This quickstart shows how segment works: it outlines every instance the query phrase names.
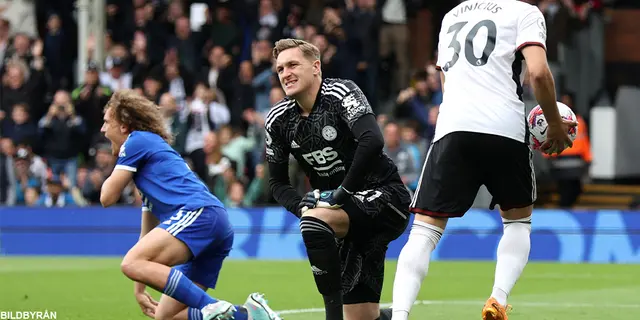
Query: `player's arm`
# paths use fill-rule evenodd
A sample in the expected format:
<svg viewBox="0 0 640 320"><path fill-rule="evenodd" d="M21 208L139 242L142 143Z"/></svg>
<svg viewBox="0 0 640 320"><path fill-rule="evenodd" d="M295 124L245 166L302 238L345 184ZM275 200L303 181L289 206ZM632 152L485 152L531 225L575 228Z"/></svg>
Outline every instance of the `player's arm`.
<svg viewBox="0 0 640 320"><path fill-rule="evenodd" d="M146 160L149 152L154 147L138 135L132 134L124 143L119 152L115 167L111 175L103 184L101 190L100 201L104 208L112 205L117 202L126 186L131 182L138 169Z"/></svg>
<svg viewBox="0 0 640 320"><path fill-rule="evenodd" d="M160 221L158 220L156 216L154 216L152 212L144 207L143 208L141 216L141 227L139 240L152 230L159 225Z"/></svg>
<svg viewBox="0 0 640 320"><path fill-rule="evenodd" d="M526 60L529 79L535 96L545 115L545 118L550 125L560 125L562 120L558 110L554 79L547 62L546 56L546 52L541 46L531 45L523 48L521 51Z"/></svg>
<svg viewBox="0 0 640 320"><path fill-rule="evenodd" d="M133 177L133 172L123 169L116 167L112 173L104 182L101 188L100 201L103 207L108 207L116 203L119 199L125 187L129 184Z"/></svg>
<svg viewBox="0 0 640 320"><path fill-rule="evenodd" d="M152 213L148 208L143 206L141 217L141 227L139 239L143 237L156 227L160 222ZM134 294L144 294L146 289L146 285L142 283L138 282L134 282Z"/></svg>
<svg viewBox="0 0 640 320"><path fill-rule="evenodd" d="M517 50L521 52L526 62L528 76L536 98L542 109L546 119L550 126L558 126L562 123L562 119L558 110L554 79L549 67L547 59L545 42L546 40L546 27L544 17L537 7L531 6L528 10L523 13L518 23L517 46Z"/></svg>
<svg viewBox="0 0 640 320"><path fill-rule="evenodd" d="M268 164L270 178L269 183L270 190L275 200L289 211L299 217L298 206L302 198L293 187L290 182L289 175L289 158L290 152L289 148L279 133L279 128L277 123L274 128L273 124L265 127L266 133L266 157Z"/></svg>
<svg viewBox="0 0 640 320"><path fill-rule="evenodd" d="M341 106L338 107L342 118L348 125L351 131L358 143L352 163L346 176L341 185L346 193L352 193L361 189L364 183L364 177L370 165L370 160L378 157L384 146L384 139L371 107L368 101L359 87L351 81L346 81L345 86L350 90L342 100ZM340 193L336 196L340 198Z"/></svg>

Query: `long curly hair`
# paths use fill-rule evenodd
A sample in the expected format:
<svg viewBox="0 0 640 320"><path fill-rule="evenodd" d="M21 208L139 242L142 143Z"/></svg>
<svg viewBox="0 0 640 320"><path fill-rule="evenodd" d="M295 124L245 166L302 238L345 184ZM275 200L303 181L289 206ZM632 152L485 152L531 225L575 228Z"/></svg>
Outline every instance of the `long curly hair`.
<svg viewBox="0 0 640 320"><path fill-rule="evenodd" d="M154 133L160 136L170 145L173 141L173 137L167 129L159 106L133 90L120 90L115 92L105 106L105 112L110 109L115 120L119 123L128 127L130 131L145 131Z"/></svg>

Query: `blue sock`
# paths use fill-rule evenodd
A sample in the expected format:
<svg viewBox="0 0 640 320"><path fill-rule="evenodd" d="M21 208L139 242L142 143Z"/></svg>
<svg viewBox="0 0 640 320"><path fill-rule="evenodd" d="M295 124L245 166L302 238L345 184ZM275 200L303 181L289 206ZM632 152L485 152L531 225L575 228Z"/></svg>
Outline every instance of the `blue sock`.
<svg viewBox="0 0 640 320"><path fill-rule="evenodd" d="M236 305L237 306L235 306L237 310L234 314L234 320L248 320L248 313L245 307ZM202 320L202 313L200 309L196 309L192 307L188 308L188 320Z"/></svg>
<svg viewBox="0 0 640 320"><path fill-rule="evenodd" d="M237 311L234 312L234 320L248 320L248 313L247 309L243 306L235 305Z"/></svg>
<svg viewBox="0 0 640 320"><path fill-rule="evenodd" d="M211 297L204 291L185 276L181 272L174 268L172 268L165 286L163 293L190 307L200 310L207 305L216 302L217 300Z"/></svg>
<svg viewBox="0 0 640 320"><path fill-rule="evenodd" d="M202 313L200 309L190 307L186 310L188 310L188 320L202 320Z"/></svg>

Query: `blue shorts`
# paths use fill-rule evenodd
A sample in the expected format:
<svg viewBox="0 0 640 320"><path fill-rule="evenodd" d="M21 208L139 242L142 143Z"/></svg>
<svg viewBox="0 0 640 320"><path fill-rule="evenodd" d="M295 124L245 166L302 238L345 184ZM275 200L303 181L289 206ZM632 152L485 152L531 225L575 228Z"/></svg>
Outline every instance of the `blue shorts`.
<svg viewBox="0 0 640 320"><path fill-rule="evenodd" d="M167 220L163 221L158 227L165 230L188 246L193 256L189 262L175 267L195 283L203 285L208 288L215 288L224 259L228 256L232 248L234 235L233 229L229 221L227 211L221 207L205 207L199 209L187 211L182 209Z"/></svg>

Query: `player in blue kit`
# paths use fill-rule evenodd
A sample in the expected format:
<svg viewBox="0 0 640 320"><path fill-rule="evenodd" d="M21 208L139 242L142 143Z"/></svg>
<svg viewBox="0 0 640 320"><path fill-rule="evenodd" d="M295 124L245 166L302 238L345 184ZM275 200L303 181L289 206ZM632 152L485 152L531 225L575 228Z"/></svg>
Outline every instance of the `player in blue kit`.
<svg viewBox="0 0 640 320"><path fill-rule="evenodd" d="M115 93L105 107L104 124L101 130L111 142L113 154L118 157L114 171L102 186L100 200L104 208L117 203L124 188L133 180L143 198L141 232L139 241L131 248L124 258L121 265L122 272L135 283L135 296L145 314L153 319L254 320L280 320L279 316L269 307L263 296L257 293L250 294L244 305L236 305L210 297L204 290L215 287L223 262L232 248L234 232L222 203L216 198L188 167L184 160L170 147L171 136L167 131L158 106L131 90L124 90ZM145 290L147 285L163 293L159 302L155 301Z"/></svg>

